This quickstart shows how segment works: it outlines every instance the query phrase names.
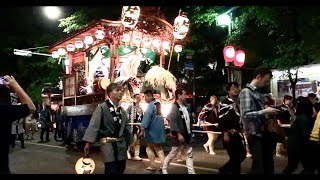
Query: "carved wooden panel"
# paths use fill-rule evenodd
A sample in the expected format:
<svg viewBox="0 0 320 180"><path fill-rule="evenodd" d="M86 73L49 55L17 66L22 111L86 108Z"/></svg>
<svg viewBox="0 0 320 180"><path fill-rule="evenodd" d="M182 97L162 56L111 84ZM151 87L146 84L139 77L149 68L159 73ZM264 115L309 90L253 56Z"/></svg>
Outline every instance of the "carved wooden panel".
<svg viewBox="0 0 320 180"><path fill-rule="evenodd" d="M71 76L66 76L64 79L64 84L63 89L64 97L70 97L74 96L76 92L75 91L75 76L73 75L69 75Z"/></svg>

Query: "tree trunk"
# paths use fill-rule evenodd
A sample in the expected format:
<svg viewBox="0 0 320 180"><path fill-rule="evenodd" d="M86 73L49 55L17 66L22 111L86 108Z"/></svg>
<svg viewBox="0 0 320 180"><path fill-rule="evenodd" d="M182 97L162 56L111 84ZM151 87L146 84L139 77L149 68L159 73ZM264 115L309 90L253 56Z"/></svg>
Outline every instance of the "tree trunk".
<svg viewBox="0 0 320 180"><path fill-rule="evenodd" d="M292 91L292 95L293 99L296 99L296 95L295 90L296 92L296 86L298 79L298 69L296 69L296 71L294 75L295 77L293 80L292 75L289 68L287 71L288 71L288 75L290 82Z"/></svg>

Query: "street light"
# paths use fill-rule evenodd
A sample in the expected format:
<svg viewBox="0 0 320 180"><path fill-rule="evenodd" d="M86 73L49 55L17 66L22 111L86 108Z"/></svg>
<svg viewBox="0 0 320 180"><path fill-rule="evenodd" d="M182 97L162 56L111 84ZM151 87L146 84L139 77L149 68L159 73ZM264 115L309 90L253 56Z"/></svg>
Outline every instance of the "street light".
<svg viewBox="0 0 320 180"><path fill-rule="evenodd" d="M217 25L223 27L228 26L228 35L231 35L231 25L232 21L231 20L231 16L227 14L221 14L223 15L219 15L217 18Z"/></svg>
<svg viewBox="0 0 320 180"><path fill-rule="evenodd" d="M225 13L218 16L217 17L216 21L218 26L225 27L227 26L228 28L228 36L232 35L231 34L232 28L232 13L230 11L232 10L229 10L229 11ZM230 70L229 65L230 61L226 60L228 59L226 55L226 49L224 49L224 51L225 65L227 69L228 82L231 82L232 70ZM229 47L228 45L226 48ZM234 49L233 50L234 52ZM234 54L233 55L234 57Z"/></svg>
<svg viewBox="0 0 320 180"><path fill-rule="evenodd" d="M44 13L49 19L54 20L59 18L61 14L61 12L59 8L60 7L54 6L47 6L43 8L43 11Z"/></svg>
<svg viewBox="0 0 320 180"><path fill-rule="evenodd" d="M36 55L45 56L51 57L51 54L40 53L24 50L14 49L14 55L22 56L31 57L32 55Z"/></svg>
<svg viewBox="0 0 320 180"><path fill-rule="evenodd" d="M33 52L29 50L39 49L46 48L50 46L41 46L43 47L39 47L24 49L14 49L13 51L14 55L29 57L31 57L33 55L47 56L51 57L52 56L51 54L41 53Z"/></svg>

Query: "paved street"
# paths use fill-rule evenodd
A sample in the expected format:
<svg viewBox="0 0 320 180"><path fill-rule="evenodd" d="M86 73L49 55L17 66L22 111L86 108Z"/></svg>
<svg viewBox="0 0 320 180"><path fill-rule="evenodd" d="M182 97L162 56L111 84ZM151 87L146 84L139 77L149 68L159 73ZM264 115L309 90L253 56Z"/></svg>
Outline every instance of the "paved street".
<svg viewBox="0 0 320 180"><path fill-rule="evenodd" d="M75 174L74 167L76 162L83 154L82 152L75 149L68 149L59 145L62 142L55 142L53 139L53 133L50 133L51 137L51 141L48 143L37 143L37 140L26 140L26 149L21 149L19 140L14 150L10 150L10 155L11 169L13 174ZM198 142L194 147L194 161L195 169L197 174L218 174L218 168L228 160L227 152L218 146L215 151L217 155L210 155L204 151L202 144ZM139 161L128 160L125 174L161 174L159 171L153 172L145 170L149 163L146 154L142 150L141 157L145 160ZM176 174L183 174L187 173L185 162L181 163L174 160L171 164L170 168L168 169L169 173ZM100 157L98 152L92 153L92 158L95 160L96 166L95 174L104 174L104 166L102 162L100 162ZM287 163L287 157L275 157L275 172L280 173ZM251 163L251 159L247 158L242 165L242 173L245 173L249 171ZM167 154L171 147L164 147L165 153ZM35 138L39 138L38 134ZM159 161L156 162L160 165Z"/></svg>

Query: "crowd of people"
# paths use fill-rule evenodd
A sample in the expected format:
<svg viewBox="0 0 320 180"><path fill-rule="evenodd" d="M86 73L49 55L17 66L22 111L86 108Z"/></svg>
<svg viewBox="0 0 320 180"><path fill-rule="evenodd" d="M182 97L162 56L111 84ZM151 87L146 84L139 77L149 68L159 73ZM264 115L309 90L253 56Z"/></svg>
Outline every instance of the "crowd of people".
<svg viewBox="0 0 320 180"><path fill-rule="evenodd" d="M260 89L269 84L273 74L269 69L257 68L251 82L241 89L237 82L231 82L226 86L227 96L221 101L214 95L210 96L209 102L195 112L186 103L186 89L178 88L175 92L175 100L168 115L164 117L161 111L161 103L154 99L154 90L145 90L144 99L148 105L144 112L140 106L141 94L137 93L133 95L134 102L125 110L120 104L123 94L123 87L116 83L111 83L106 89L107 100L98 105L92 116L83 138L85 143L84 156L88 157L94 143L99 142L103 161L105 166L105 174L121 174L125 172L127 159L141 161L140 152L142 138L147 143L146 150L150 163L146 169L150 171L160 170L164 174L169 174L170 164L174 158L182 159L185 155L186 166L189 174L196 174L193 159L193 141L192 130L196 126L202 127L208 138L207 142L203 144L204 150L209 154L215 156L214 145L217 137L221 136L222 143L228 154L229 160L219 168L219 174L240 174L242 162L247 158L252 158L252 164L250 174L274 174L274 155L281 157L286 153L288 160L286 167L282 170L282 174L291 174L296 170L299 163L303 166L302 174L313 174L320 171L319 160L320 105L315 94L310 94L306 97L299 96L295 99L289 95L284 96L282 105L277 105L271 95L263 95ZM27 139L34 139L34 131L28 131L33 129L35 117L35 108L30 99L11 76L6 76L6 86L16 92L20 99L22 105L1 105L1 111L7 111L8 127L11 126L11 134L0 132L8 138L7 145L14 147L16 135L20 138L22 148L24 148L24 132L20 120L24 117L27 129L26 134ZM54 117L58 127L55 133L55 139L60 136L63 123L60 106L53 116L49 106L41 111L39 116L41 123L40 143L49 142L49 123ZM1 173L9 173L8 158L8 149L1 147ZM168 137L164 120L168 121L171 151L166 155L162 147ZM161 163L158 167L155 162L156 154L159 158ZM284 125L291 125L286 128L280 127Z"/></svg>
<svg viewBox="0 0 320 180"><path fill-rule="evenodd" d="M304 169L301 173L315 173L316 169L319 169L315 160L319 158L316 152L319 148L319 120L315 120L319 110L318 102L311 99L315 96L310 93L309 97L298 97L295 102L289 94L284 97L282 105L276 106L275 102L269 95L263 96L259 90L269 83L272 77L272 72L268 69L256 69L253 80L240 91L240 85L236 82L229 83L226 89L228 93L226 98L219 102L216 96L212 95L208 104L204 105L196 116L197 120L196 124L202 127L209 139L202 147L211 155L215 155L214 146L217 136L221 133L223 146L228 151L229 159L218 171L222 174L241 174L241 163L248 157L252 157L252 167L250 173L255 174L274 174L274 155L282 157L285 150L288 155L288 164L283 173L288 174L293 172L296 168L298 163L302 162ZM101 147L105 160L105 174L124 174L126 159L141 160L139 143L142 137L147 143L146 152L151 164L146 169L152 171L159 169L164 174L168 174L170 162L179 155L185 155L188 174L195 174L193 163L192 140L192 134L194 114L186 103L186 91L178 88L175 93L175 101L166 119L169 123L172 149L166 156L161 146L166 140L166 133L164 123L164 118L161 112L161 104L153 98L153 91L149 90L144 92L145 100L148 104L147 108L144 113L139 105L141 98L139 94L135 94L133 104L126 110L118 106L122 96L122 86L115 84L110 84L106 91L109 99L95 112L83 139L87 142L84 153L89 154L90 148L94 142L103 140ZM162 163L159 168L155 166L155 152ZM281 128L281 124L291 124L291 128ZM101 122L105 129L101 131ZM114 109L118 109L118 113L114 113ZM130 157L133 150L134 158Z"/></svg>

